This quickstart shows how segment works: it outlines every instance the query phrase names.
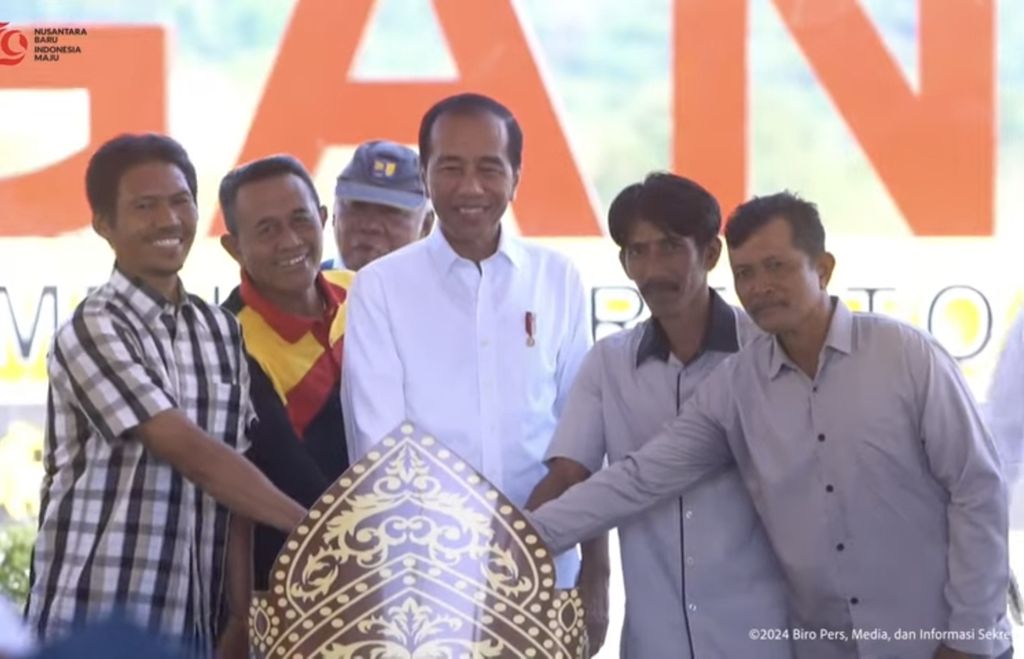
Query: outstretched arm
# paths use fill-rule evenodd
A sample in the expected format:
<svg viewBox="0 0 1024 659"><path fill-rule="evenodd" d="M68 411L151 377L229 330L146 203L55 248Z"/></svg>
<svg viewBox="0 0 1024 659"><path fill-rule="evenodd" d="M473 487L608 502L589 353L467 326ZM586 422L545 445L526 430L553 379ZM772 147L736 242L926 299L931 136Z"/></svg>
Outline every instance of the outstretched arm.
<svg viewBox="0 0 1024 659"><path fill-rule="evenodd" d="M638 514L665 499L675 496L730 463L732 459L722 426L698 407L692 398L682 413L641 449L569 489L560 497L542 506L530 516L532 522L553 551L557 553L613 527L630 516Z"/></svg>

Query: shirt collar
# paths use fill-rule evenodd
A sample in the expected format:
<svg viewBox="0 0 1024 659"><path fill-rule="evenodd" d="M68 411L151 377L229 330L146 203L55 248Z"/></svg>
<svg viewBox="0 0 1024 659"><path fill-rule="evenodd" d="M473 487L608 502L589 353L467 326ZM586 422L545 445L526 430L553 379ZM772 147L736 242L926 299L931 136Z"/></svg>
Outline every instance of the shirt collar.
<svg viewBox="0 0 1024 659"><path fill-rule="evenodd" d="M174 315L177 310L176 306L153 288L146 284L138 277L130 277L126 274L115 264L109 282L113 289L125 297L129 303L147 323L154 321L163 313ZM179 295L180 306L190 306L191 302L179 278L177 283Z"/></svg>
<svg viewBox="0 0 1024 659"><path fill-rule="evenodd" d="M293 314L282 310L262 295L247 273L243 269L241 277L240 293L243 303L258 313L276 333L290 343L294 343L298 341L317 324L325 321L329 323L333 320L345 295L344 290L330 284L319 271L314 282L326 304L322 318L309 318Z"/></svg>
<svg viewBox="0 0 1024 659"><path fill-rule="evenodd" d="M708 318L698 356L709 350L731 353L740 349L734 311L714 289L709 289L710 294ZM668 338L657 319L651 318L645 322L636 357L636 368L649 359L656 359L667 363L671 351Z"/></svg>
<svg viewBox="0 0 1024 659"><path fill-rule="evenodd" d="M447 274L458 261L469 261L456 253L444 236L441 227L436 227L425 240L432 259L439 270ZM524 256L523 247L518 240L501 226L496 253L487 259L501 256L507 259L512 265L518 269L522 267Z"/></svg>
<svg viewBox="0 0 1024 659"><path fill-rule="evenodd" d="M822 350L823 356L828 348L844 354L850 354L853 350L853 328L854 316L848 307L836 296L829 296L833 309L828 332ZM773 379L777 377L784 366L796 370L796 366L785 352L776 335L772 339L768 370L769 377Z"/></svg>

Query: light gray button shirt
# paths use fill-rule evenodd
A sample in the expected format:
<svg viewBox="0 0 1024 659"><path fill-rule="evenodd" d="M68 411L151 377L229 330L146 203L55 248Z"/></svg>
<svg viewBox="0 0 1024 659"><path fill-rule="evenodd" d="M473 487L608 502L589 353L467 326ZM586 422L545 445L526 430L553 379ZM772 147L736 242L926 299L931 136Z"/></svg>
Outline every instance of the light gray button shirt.
<svg viewBox="0 0 1024 659"><path fill-rule="evenodd" d="M626 597L626 613L620 656L626 659L665 657L727 659L736 657L785 658L792 656L789 640L765 640L787 626L785 591L781 573L745 487L736 469L726 469L676 499L666 500L618 528ZM602 340L588 353L574 383L547 456L570 458L596 473L606 459L616 463L641 446L678 413L679 408L714 368L758 332L750 320L713 292L703 351L686 365L671 354L666 335L654 319ZM765 630L763 637L751 638L750 629Z"/></svg>
<svg viewBox="0 0 1024 659"><path fill-rule="evenodd" d="M623 521L735 463L767 531L788 582L793 624L813 637L795 644L798 656L816 659L867 657L882 659L930 659L940 640L957 650L984 655L998 655L1010 645L1005 610L1008 583L1007 500L997 452L954 360L929 335L900 322L878 315L854 313L838 301L813 381L795 366L774 337L761 336L714 371L686 404L682 414L639 451L600 472L533 514L533 522L554 550L562 549Z"/></svg>

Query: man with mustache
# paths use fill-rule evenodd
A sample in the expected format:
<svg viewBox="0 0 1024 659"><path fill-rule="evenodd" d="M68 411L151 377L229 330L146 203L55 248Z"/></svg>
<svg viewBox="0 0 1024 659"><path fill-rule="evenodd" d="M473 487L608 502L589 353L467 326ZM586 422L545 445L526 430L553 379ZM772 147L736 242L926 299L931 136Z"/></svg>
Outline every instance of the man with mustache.
<svg viewBox="0 0 1024 659"><path fill-rule="evenodd" d="M692 180L668 173L654 173L620 191L607 212L609 233L620 249L619 258L626 275L638 286L652 318L598 342L584 360L547 453L549 472L532 493L527 508L535 508L600 470L606 459L613 465L641 446L678 413L712 370L758 333L745 314L728 306L708 284L708 272L714 268L721 253L719 204L711 194ZM726 469L676 499L664 501L618 529L627 603L621 650L621 657L737 657L784 658L792 656L788 639L750 639L749 629L783 629L787 623L786 600L780 570L737 470Z"/></svg>
<svg viewBox="0 0 1024 659"><path fill-rule="evenodd" d="M221 238L222 245L241 267L241 283L223 303L240 321L248 355L253 406L260 420L249 456L276 486L309 508L349 464L339 392L347 292L354 274L348 271L319 271L326 211L304 166L291 156L277 155L250 162L226 174L220 186L220 201L228 233ZM252 540L252 551L241 545L232 557L238 567L252 562L255 588L266 591L272 566L286 536L273 528L258 524ZM243 571L232 582L231 623L223 647L245 648L249 590ZM250 530L238 527L231 540L247 544Z"/></svg>
<svg viewBox="0 0 1024 659"><path fill-rule="evenodd" d="M754 199L738 207L725 228L737 295L758 326L766 332L711 374L674 420L640 449L535 511L533 523L555 551L628 520L665 498L675 497L726 467L735 467L744 481L779 559L788 585L796 655L802 659L1009 657L1012 653L1005 610L1008 582L1006 493L996 450L954 360L929 335L906 324L878 315L853 312L826 291L836 260L825 249L823 228L815 206L787 192Z"/></svg>
<svg viewBox="0 0 1024 659"><path fill-rule="evenodd" d="M249 377L238 324L230 314L186 292L178 276L196 234L196 172L185 151L167 136L121 135L102 145L91 157L86 172L86 190L96 232L112 246L116 262L109 281L88 295L57 333L48 360L49 389L39 534L35 546L27 619L41 638L47 642L83 623L120 611L151 631L184 643L192 656L209 656L219 633L229 519L253 519L288 533L303 520L305 509L277 489L241 453L248 449L253 414L249 399Z"/></svg>
<svg viewBox="0 0 1024 659"><path fill-rule="evenodd" d="M416 151L385 139L362 143L356 150L351 161L340 174L336 183L334 213L334 233L339 257L323 263L325 268L358 270L375 259L428 235L433 225L434 215L427 198Z"/></svg>

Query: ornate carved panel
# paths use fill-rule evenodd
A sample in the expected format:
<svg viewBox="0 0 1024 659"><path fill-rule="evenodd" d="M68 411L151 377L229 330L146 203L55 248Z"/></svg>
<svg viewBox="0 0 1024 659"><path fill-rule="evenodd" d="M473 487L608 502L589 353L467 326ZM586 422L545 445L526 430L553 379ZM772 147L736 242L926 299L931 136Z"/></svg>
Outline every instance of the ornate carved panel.
<svg viewBox="0 0 1024 659"><path fill-rule="evenodd" d="M542 658L575 659L585 656L586 644L582 604L576 591L556 591L553 559L523 516L503 495L437 439L417 433L408 423L390 435L331 486L311 509L305 521L291 534L272 571L269 592L256 594L250 612L250 639L257 657L300 659L411 659Z"/></svg>

